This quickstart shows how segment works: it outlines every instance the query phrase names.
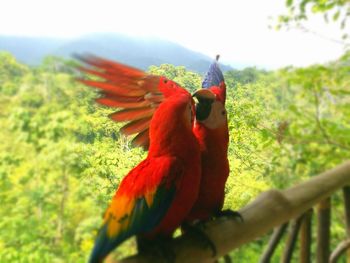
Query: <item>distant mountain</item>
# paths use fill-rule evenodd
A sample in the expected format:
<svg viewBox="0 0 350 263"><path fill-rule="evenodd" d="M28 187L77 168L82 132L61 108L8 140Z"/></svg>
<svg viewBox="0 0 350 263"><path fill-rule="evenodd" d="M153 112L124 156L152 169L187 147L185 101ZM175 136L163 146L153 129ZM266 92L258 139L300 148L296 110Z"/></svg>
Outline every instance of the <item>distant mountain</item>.
<svg viewBox="0 0 350 263"><path fill-rule="evenodd" d="M62 45L63 45L65 41L61 39L48 38L36 37L28 37L6 36L0 36L0 51L8 51L12 53L18 60L24 63L31 65L36 65L40 63L43 57L49 54L52 54L53 51L57 49Z"/></svg>
<svg viewBox="0 0 350 263"><path fill-rule="evenodd" d="M185 66L186 68L203 74L208 68L213 59L203 54L191 50L172 42L154 38L138 38L119 34L106 33L104 34L95 34L87 35L77 38L66 39L62 38L26 37L4 36L0 36L0 50L10 51L19 61L31 65L38 65L45 56L51 55L69 57L75 53L81 54L84 53L89 53L113 59L142 69L146 69L151 65L158 65L166 63ZM225 71L232 69L229 65L221 65L222 70Z"/></svg>

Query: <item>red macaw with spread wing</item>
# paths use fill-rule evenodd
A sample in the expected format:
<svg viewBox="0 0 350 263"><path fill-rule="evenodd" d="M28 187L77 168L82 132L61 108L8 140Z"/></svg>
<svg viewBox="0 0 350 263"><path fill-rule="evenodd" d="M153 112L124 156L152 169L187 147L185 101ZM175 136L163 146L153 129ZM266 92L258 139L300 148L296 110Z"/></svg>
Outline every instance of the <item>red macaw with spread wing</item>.
<svg viewBox="0 0 350 263"><path fill-rule="evenodd" d="M133 235L137 235L143 238L150 239L161 236L171 236L173 232L183 221L188 214L197 198L200 183L201 171L200 148L197 140L193 133L194 107L193 100L190 94L174 82L163 77L149 75L137 69L118 63L92 56L77 57L89 66L79 68L84 72L102 79L97 81L85 79L79 80L84 84L100 89L103 96L96 102L111 107L123 108L110 116L114 121L125 121L129 122L121 130L126 134L137 134L133 141L135 145L142 146L149 149L147 157L127 174L120 184L112 201L104 216L103 224L98 234L93 251L90 258L90 262L100 262L117 246L126 239ZM195 95L213 99L212 93L206 91Z"/></svg>

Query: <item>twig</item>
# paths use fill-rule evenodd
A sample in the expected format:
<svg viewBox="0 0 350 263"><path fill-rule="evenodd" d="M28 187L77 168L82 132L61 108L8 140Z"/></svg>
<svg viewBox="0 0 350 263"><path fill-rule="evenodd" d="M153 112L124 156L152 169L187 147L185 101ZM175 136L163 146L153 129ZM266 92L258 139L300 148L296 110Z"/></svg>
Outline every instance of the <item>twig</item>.
<svg viewBox="0 0 350 263"><path fill-rule="evenodd" d="M266 250L264 252L259 261L259 263L269 263L272 257L275 250L281 239L287 228L288 224L289 223L286 223L276 228L275 229L269 241L269 243Z"/></svg>

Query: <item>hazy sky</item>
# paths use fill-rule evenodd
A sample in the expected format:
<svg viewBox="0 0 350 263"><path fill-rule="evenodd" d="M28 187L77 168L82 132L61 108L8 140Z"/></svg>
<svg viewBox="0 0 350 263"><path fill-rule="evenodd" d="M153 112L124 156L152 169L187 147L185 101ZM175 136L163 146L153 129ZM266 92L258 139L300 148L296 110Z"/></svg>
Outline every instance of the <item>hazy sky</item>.
<svg viewBox="0 0 350 263"><path fill-rule="evenodd" d="M0 17L0 35L61 36L68 37L81 35L94 32L119 32L134 35L153 36L174 41L192 49L213 57L219 52L223 61L234 64L255 65L272 68L293 64L299 66L320 63L339 57L343 52L343 46L308 33L292 30L288 32L278 32L268 29L269 21L268 16L277 16L285 11L284 0L200 0L196 1L184 0L169 1L165 0L69 0L5 0L1 2ZM326 25L320 17L316 17L308 24L309 28L328 37L338 38L340 34L337 27Z"/></svg>

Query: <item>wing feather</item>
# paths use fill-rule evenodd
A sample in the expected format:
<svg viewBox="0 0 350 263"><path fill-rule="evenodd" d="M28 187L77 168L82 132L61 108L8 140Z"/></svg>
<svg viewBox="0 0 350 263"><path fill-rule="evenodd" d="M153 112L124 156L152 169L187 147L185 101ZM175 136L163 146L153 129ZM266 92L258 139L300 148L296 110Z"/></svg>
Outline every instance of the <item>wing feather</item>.
<svg viewBox="0 0 350 263"><path fill-rule="evenodd" d="M141 77L146 76L144 72L140 70L123 64L105 59L92 55L75 55L76 58L83 62L87 64L103 70L106 72L111 73L118 73L118 75L123 75L133 77Z"/></svg>
<svg viewBox="0 0 350 263"><path fill-rule="evenodd" d="M145 107L141 108L135 108L125 109L111 114L110 117L112 119L119 122L130 121L142 119L151 117L153 114L155 110L154 108L150 107Z"/></svg>
<svg viewBox="0 0 350 263"><path fill-rule="evenodd" d="M126 125L121 128L121 132L127 135L136 134L134 133L139 133L147 129L148 129L151 119L151 117L147 118L145 118L138 120L137 120L130 122Z"/></svg>
<svg viewBox="0 0 350 263"><path fill-rule="evenodd" d="M135 147L143 147L144 149L148 149L149 145L149 129L147 129L142 132L141 132L136 136L133 138L132 143Z"/></svg>
<svg viewBox="0 0 350 263"><path fill-rule="evenodd" d="M141 89L137 89L124 87L119 84L119 85L107 82L103 82L90 80L85 80L81 79L83 80L78 80L88 86L94 87L100 89L108 94L112 94L118 96L144 96L146 93L146 91Z"/></svg>
<svg viewBox="0 0 350 263"><path fill-rule="evenodd" d="M149 144L149 130L150 121L155 111L166 96L160 88L161 80L163 80L163 84L169 83L165 78L148 74L138 69L116 62L89 55L79 56L75 56L87 66L78 66L79 70L91 76L98 77L98 79L79 79L79 81L88 86L94 87L100 90L101 96L96 102L106 106L121 109L110 115L111 119L118 122L129 122L120 131L126 135L137 134L132 142L134 146L140 146L147 149ZM180 87L169 82L173 87L181 88Z"/></svg>
<svg viewBox="0 0 350 263"><path fill-rule="evenodd" d="M178 186L176 182L183 174L184 170L182 162L173 157L163 157L165 156L145 160L142 162L129 173L123 180L118 189L118 190L104 216L104 222L98 234L89 263L101 262L113 249L130 236L149 232L157 226L161 221L170 207Z"/></svg>
<svg viewBox="0 0 350 263"><path fill-rule="evenodd" d="M122 108L128 109L129 108L136 108L148 106L149 104L147 101L141 100L138 101L137 99L133 100L124 100L120 97L115 97L111 95L112 96L98 98L96 101L98 103L109 107ZM139 98L140 97L136 97L134 98Z"/></svg>

